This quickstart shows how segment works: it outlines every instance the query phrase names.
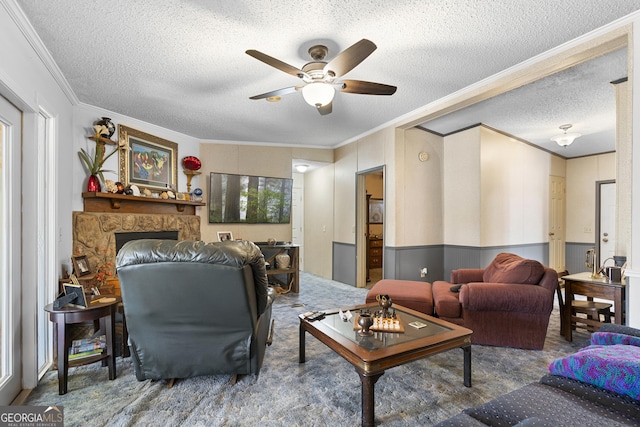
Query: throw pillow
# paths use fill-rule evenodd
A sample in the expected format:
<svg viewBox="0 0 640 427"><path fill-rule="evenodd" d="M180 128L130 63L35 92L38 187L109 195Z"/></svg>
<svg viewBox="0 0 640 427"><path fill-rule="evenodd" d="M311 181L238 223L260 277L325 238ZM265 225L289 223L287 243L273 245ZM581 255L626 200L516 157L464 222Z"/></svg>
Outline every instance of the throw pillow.
<svg viewBox="0 0 640 427"><path fill-rule="evenodd" d="M463 284L456 284L452 286L451 285L450 290L452 292L457 293L459 292L462 285Z"/></svg>
<svg viewBox="0 0 640 427"><path fill-rule="evenodd" d="M538 284L544 273L544 266L536 260L526 259L514 254L506 253L500 253L495 258L485 269L483 273L483 281L493 283L533 284Z"/></svg>
<svg viewBox="0 0 640 427"><path fill-rule="evenodd" d="M616 345L591 345L567 357L555 360L549 366L549 371L553 374L575 379L598 387L632 397L640 401L640 348L632 345L614 344Z"/></svg>

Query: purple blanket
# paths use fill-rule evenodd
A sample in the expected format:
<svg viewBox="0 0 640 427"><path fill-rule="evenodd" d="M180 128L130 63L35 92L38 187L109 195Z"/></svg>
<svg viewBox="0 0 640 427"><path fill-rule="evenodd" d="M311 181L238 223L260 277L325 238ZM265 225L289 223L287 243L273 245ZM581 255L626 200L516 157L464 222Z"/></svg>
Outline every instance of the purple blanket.
<svg viewBox="0 0 640 427"><path fill-rule="evenodd" d="M591 345L580 350L576 353L561 359L557 359L550 364L549 371L553 374L571 378L631 397L640 400L640 338L626 335L606 332L592 334Z"/></svg>

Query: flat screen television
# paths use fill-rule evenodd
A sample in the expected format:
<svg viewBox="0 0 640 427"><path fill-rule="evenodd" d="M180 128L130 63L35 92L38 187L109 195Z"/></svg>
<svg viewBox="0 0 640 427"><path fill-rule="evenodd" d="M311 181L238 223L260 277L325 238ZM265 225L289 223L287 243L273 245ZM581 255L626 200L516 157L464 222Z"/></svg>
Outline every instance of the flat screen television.
<svg viewBox="0 0 640 427"><path fill-rule="evenodd" d="M218 173L212 172L210 176L209 201L209 223L250 223L259 224L263 223L278 224L290 224L293 179L289 178L280 178Z"/></svg>

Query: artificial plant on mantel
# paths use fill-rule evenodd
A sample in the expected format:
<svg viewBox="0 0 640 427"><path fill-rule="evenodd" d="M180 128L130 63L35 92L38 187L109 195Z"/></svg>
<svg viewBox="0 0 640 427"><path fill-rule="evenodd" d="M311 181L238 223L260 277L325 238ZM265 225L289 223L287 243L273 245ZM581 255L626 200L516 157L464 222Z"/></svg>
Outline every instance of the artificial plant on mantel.
<svg viewBox="0 0 640 427"><path fill-rule="evenodd" d="M103 172L111 172L115 173L115 171L103 169L105 161L108 159L120 149L117 145L110 153L105 156L106 150L106 140L116 144L118 144L102 135L109 135L109 131L105 125L94 125L95 136L91 139L94 139L96 143L96 147L93 159L88 152L81 148L79 153L79 156L87 168L90 174L87 186L87 191L92 192L97 192L101 191L101 186L100 181L105 182Z"/></svg>

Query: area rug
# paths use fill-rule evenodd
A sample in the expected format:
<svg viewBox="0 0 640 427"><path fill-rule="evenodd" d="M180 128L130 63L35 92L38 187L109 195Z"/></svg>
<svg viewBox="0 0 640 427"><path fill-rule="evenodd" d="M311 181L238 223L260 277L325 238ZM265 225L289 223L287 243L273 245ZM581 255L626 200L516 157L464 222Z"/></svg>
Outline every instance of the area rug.
<svg viewBox="0 0 640 427"><path fill-rule="evenodd" d="M171 389L167 387L167 381L136 381L129 358L117 358L117 378L109 382L107 368L96 364L69 369L68 394L58 395L57 371L48 371L26 401L25 405L56 405L64 407L65 426L358 426L361 421L361 394L359 377L351 365L310 335L306 339L306 363L298 364L298 314L308 311L344 307L364 303L367 290L357 288L302 272L300 276L300 293L279 295L274 305L275 333L273 345L268 347L260 375L244 377L232 386L230 376L209 376L178 380ZM571 353L584 346L589 337L587 332L577 331L571 344L559 335L559 315L557 305L552 313L544 350L536 351L476 345L472 346L472 388L463 386L463 351L456 349L388 370L378 381L375 388L375 419L378 426L430 426L457 414L467 407L475 406L537 380L545 374L551 361Z"/></svg>

